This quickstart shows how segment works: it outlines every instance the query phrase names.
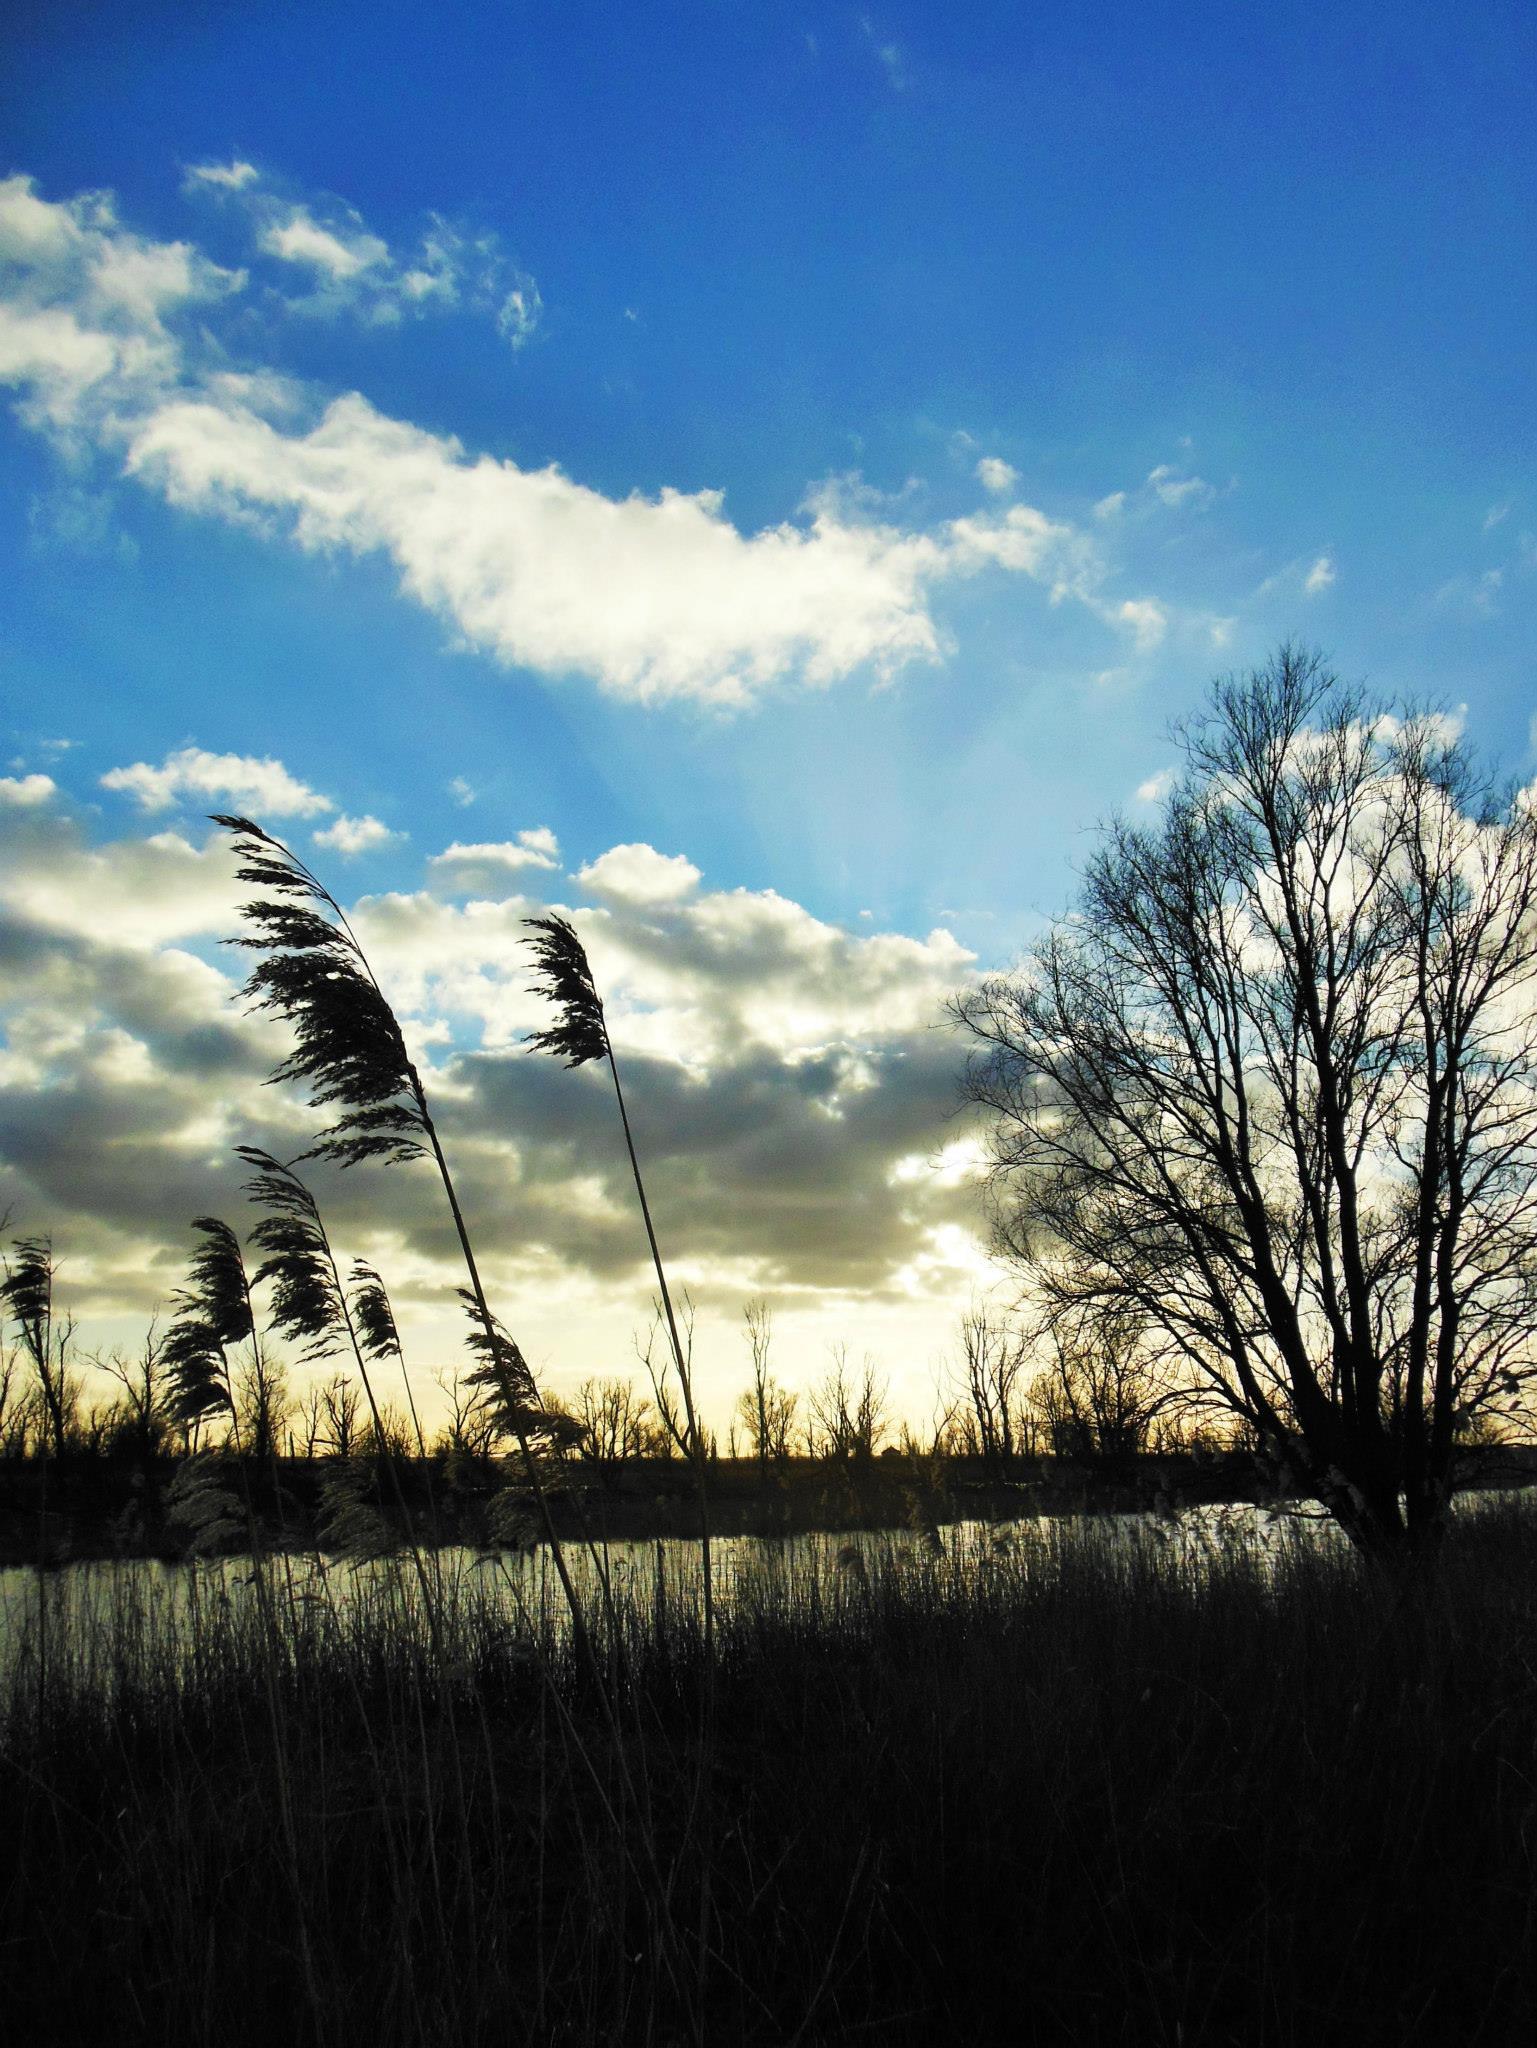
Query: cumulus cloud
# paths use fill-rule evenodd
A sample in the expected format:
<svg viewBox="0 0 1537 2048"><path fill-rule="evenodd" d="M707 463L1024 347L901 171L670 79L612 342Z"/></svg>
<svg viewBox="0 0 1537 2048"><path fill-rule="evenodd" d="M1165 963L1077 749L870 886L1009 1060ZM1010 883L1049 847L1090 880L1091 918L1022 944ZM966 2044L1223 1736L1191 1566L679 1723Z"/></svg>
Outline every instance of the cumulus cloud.
<svg viewBox="0 0 1537 2048"><path fill-rule="evenodd" d="M985 490L996 495L1005 495L1014 489L1019 480L1018 470L999 457L990 456L981 458L976 466L975 473Z"/></svg>
<svg viewBox="0 0 1537 2048"><path fill-rule="evenodd" d="M355 817L342 813L328 826L312 833L315 845L337 852L344 858L351 858L400 842L407 835L393 830L371 814Z"/></svg>
<svg viewBox="0 0 1537 2048"><path fill-rule="evenodd" d="M1168 619L1163 606L1153 599L1124 600L1114 608L1113 615L1116 622L1130 630L1140 651L1148 651L1159 645L1167 633Z"/></svg>
<svg viewBox="0 0 1537 2048"><path fill-rule="evenodd" d="M184 800L228 802L238 808L271 817L310 816L332 810L332 801L295 777L276 758L220 754L189 745L169 753L158 768L142 761L112 770L99 779L103 788L132 796L143 811L163 811Z"/></svg>
<svg viewBox="0 0 1537 2048"><path fill-rule="evenodd" d="M683 855L664 855L645 843L631 843L614 847L579 871L575 879L590 892L612 900L644 906L673 903L692 893L701 879L700 870Z"/></svg>
<svg viewBox="0 0 1537 2048"><path fill-rule="evenodd" d="M957 579L1002 572L1037 582L1055 602L1072 599L1145 644L1148 614L1105 595L1108 570L1091 536L1026 504L982 511L921 531L899 525L850 492L812 492L799 518L744 535L728 518L719 492L666 489L614 499L549 466L538 471L466 451L458 441L384 414L355 392L320 407L270 372L236 370L204 334L210 304L245 288L243 275L218 269L184 243L149 245L121 230L105 197L44 202L25 178L0 185L0 245L14 260L0 293L0 381L17 387L22 418L74 449L91 446L120 460L125 473L182 507L288 534L301 548L389 559L405 594L443 619L461 642L549 677L581 672L620 697L740 705L786 679L823 686L865 667L886 675L908 662L940 660L945 641L931 609L936 591ZM440 224L428 259L408 273L395 261L362 262L333 289L399 272L397 298L464 295L465 238ZM233 190L236 203L268 203L264 186L247 181ZM196 305L201 316L169 329L172 312ZM310 215L344 244L354 231Z"/></svg>
<svg viewBox="0 0 1537 2048"><path fill-rule="evenodd" d="M56 793L56 785L51 777L38 771L19 777L0 777L0 804L17 807L28 808L47 803Z"/></svg>

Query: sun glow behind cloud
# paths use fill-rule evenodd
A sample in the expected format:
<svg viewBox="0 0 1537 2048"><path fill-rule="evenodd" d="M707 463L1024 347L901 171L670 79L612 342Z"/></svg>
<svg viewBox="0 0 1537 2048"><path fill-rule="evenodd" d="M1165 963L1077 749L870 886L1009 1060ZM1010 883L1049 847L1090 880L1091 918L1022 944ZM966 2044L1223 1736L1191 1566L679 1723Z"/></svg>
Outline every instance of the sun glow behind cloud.
<svg viewBox="0 0 1537 2048"><path fill-rule="evenodd" d="M349 901L348 910L423 1065L503 1309L558 1385L621 1356L649 1301L644 1254L602 1077L525 1057L523 1035L545 1020L530 980L524 918L555 906L576 919L604 990L672 1263L699 1303L715 1352L702 1381L726 1403L738 1373L736 1321L748 1294L766 1292L781 1312L786 1376L808 1378L856 1311L862 1331L901 1328L904 1366L937 1349L983 1267L971 1150L950 1132L956 1047L940 1025L946 997L973 969L972 957L943 929L922 940L831 926L773 891L711 890L694 864L636 842L594 856L563 894L553 833L531 826L506 843L452 846L426 860L422 887ZM264 1082L286 1045L278 1027L240 1011L231 962L213 943L234 928L238 898L227 839L186 817L210 785L173 756L162 783L152 769L104 778L113 793L180 814L176 827L98 844L52 789L1 811L0 928L11 967L1 1004L7 1049L0 1070L0 1205L55 1232L79 1308L145 1316L175 1287L192 1214L239 1214L233 1144L254 1141L287 1156L305 1145L316 1114ZM453 1342L454 1245L427 1179L405 1170L333 1176L324 1193L337 1238L391 1269L421 1356ZM344 813L313 836L336 858L374 822ZM310 791L280 761L255 764L272 791Z"/></svg>

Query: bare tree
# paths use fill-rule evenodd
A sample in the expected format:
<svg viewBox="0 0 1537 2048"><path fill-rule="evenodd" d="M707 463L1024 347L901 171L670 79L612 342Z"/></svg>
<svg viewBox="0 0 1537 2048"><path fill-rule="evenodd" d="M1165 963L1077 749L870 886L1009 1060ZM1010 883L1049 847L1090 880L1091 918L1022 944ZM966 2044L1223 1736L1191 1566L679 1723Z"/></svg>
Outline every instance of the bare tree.
<svg viewBox="0 0 1537 2048"><path fill-rule="evenodd" d="M766 1483L771 1466L782 1465L789 1457L799 1402L797 1394L778 1385L769 1370L772 1335L772 1313L766 1300L758 1298L745 1304L744 1317L752 1367L752 1383L738 1399L736 1415L743 1425L759 1471L760 1482Z"/></svg>
<svg viewBox="0 0 1537 2048"><path fill-rule="evenodd" d="M1017 1457L1027 1449L1032 1423L1024 1402L1025 1378L1030 1356L1028 1338L994 1309L978 1303L960 1319L960 1406L964 1409L963 1437L995 1479L1007 1479Z"/></svg>
<svg viewBox="0 0 1537 2048"><path fill-rule="evenodd" d="M338 1373L318 1391L323 1422L321 1436L331 1456L344 1461L356 1455L360 1447L361 1431L360 1414L363 1401L357 1388L345 1375Z"/></svg>
<svg viewBox="0 0 1537 2048"><path fill-rule="evenodd" d="M155 1328L152 1324L137 1355L128 1358L119 1350L93 1357L91 1362L117 1382L121 1390L115 1419L114 1442L143 1454L157 1452L164 1444L171 1421L171 1389Z"/></svg>
<svg viewBox="0 0 1537 2048"><path fill-rule="evenodd" d="M1022 974L990 981L956 1004L977 1040L968 1091L991 1114L999 1239L1049 1313L1086 1332L1097 1319L1140 1318L1149 1352L1236 1414L1296 1469L1362 1548L1390 1554L1431 1546L1445 1518L1457 1433L1472 1415L1518 1401L1533 1372L1537 1172L1537 815L1522 795L1494 788L1441 718L1392 716L1289 647L1257 673L1215 684L1205 713L1180 731L1185 770L1156 827L1112 823L1090 865L1077 909L1051 929Z"/></svg>
<svg viewBox="0 0 1537 2048"><path fill-rule="evenodd" d="M1136 1456L1149 1448L1150 1432L1168 1397L1158 1381L1157 1368L1144 1347L1141 1325L1129 1317L1117 1320L1098 1313L1085 1331L1075 1332L1065 1317L1050 1317L1046 1340L1052 1354L1050 1363L1036 1375L1029 1392L1030 1403L1044 1425L1053 1452L1059 1456L1112 1460Z"/></svg>
<svg viewBox="0 0 1537 2048"><path fill-rule="evenodd" d="M832 1345L832 1364L824 1380L809 1396L808 1446L813 1453L844 1462L867 1462L872 1459L887 1428L887 1390L874 1359L867 1354L857 1380L849 1368L846 1343Z"/></svg>
<svg viewBox="0 0 1537 2048"><path fill-rule="evenodd" d="M583 1460L592 1465L605 1489L614 1488L627 1464L650 1453L657 1433L648 1402L639 1397L631 1381L616 1377L586 1379L579 1388L574 1412L581 1431L577 1448Z"/></svg>
<svg viewBox="0 0 1537 2048"><path fill-rule="evenodd" d="M489 1458L494 1451L499 1433L496 1405L487 1388L451 1371L441 1370L435 1375L437 1385L449 1402L449 1416L438 1437L436 1447L448 1453L479 1459Z"/></svg>
<svg viewBox="0 0 1537 2048"><path fill-rule="evenodd" d="M692 1365L696 1312L692 1298L686 1293L679 1298L673 1322L666 1324L661 1303L654 1305L652 1322L645 1336L633 1339L637 1355L648 1374L657 1421L653 1451L662 1458L675 1454L700 1466L709 1455L709 1443L692 1400ZM662 1343L664 1330L669 1342Z"/></svg>
<svg viewBox="0 0 1537 2048"><path fill-rule="evenodd" d="M286 1365L260 1345L253 1342L234 1375L234 1390L237 1436L249 1455L265 1461L275 1457L283 1440L292 1405Z"/></svg>
<svg viewBox="0 0 1537 2048"><path fill-rule="evenodd" d="M27 1398L18 1380L19 1347L6 1342L0 1336L0 1457L23 1456L27 1440L29 1420Z"/></svg>

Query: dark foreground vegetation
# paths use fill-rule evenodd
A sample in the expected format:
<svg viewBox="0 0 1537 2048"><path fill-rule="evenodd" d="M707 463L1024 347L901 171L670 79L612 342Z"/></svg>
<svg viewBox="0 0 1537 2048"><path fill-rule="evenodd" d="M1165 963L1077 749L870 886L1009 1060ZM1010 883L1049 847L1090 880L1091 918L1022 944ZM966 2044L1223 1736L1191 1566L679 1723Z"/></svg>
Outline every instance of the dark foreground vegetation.
<svg viewBox="0 0 1537 2048"><path fill-rule="evenodd" d="M218 2043L877 2043L1464 2044L1529 2042L1537 2025L1537 1517L1514 1501L1460 1513L1440 1561L1396 1577L1307 1532L1285 1536L1268 1565L1253 1538L1113 1537L1103 1521L997 1534L969 1564L922 1538L807 1556L771 1547L716 1604L711 1660L692 1599L639 1582L594 1614L587 1661L552 1606L532 1632L517 1621L509 1568L492 1563L439 1590L430 1627L408 1572L353 1578L353 1597L301 1594L275 1565L228 1598L231 1567L209 1567L174 1640L133 1592L89 1630L49 1614L44 1575L12 1614L3 1715L3 1958L8 2037L20 2041Z"/></svg>

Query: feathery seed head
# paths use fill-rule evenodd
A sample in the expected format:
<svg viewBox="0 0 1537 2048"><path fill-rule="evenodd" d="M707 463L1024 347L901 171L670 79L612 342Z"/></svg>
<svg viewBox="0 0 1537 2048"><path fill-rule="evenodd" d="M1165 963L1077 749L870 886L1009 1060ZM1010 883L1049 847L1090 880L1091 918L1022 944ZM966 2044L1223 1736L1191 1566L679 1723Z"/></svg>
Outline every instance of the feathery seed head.
<svg viewBox="0 0 1537 2048"><path fill-rule="evenodd" d="M45 1357L49 1339L55 1266L50 1240L44 1237L14 1241L14 1259L5 1260L0 1296L20 1331L22 1341L35 1360Z"/></svg>
<svg viewBox="0 0 1537 2048"><path fill-rule="evenodd" d="M232 943L264 955L248 976L243 992L254 1009L273 1011L293 1027L297 1045L269 1077L274 1083L305 1083L312 1106L343 1105L342 1113L308 1153L349 1165L368 1158L403 1161L422 1151L423 1119L417 1084L400 1027L334 897L295 854L248 818L214 813L211 820L235 835L238 879L278 893L244 903L241 913L249 932Z"/></svg>
<svg viewBox="0 0 1537 2048"><path fill-rule="evenodd" d="M231 1407L226 1363L217 1331L190 1307L169 1327L161 1347L161 1361L167 1372L172 1389L171 1406L177 1421L187 1425L214 1410Z"/></svg>
<svg viewBox="0 0 1537 2048"><path fill-rule="evenodd" d="M252 1335L253 1329L244 1263L238 1238L230 1227L217 1217L195 1217L191 1228L202 1237L189 1262L189 1286L177 1296L178 1309L205 1322L221 1346L245 1341Z"/></svg>
<svg viewBox="0 0 1537 2048"><path fill-rule="evenodd" d="M360 1259L352 1267L350 1304L353 1320L361 1347L370 1358L398 1357L402 1350L391 1304L378 1272Z"/></svg>
<svg viewBox="0 0 1537 2048"><path fill-rule="evenodd" d="M254 1277L254 1284L271 1283L271 1325L284 1336L306 1340L302 1358L309 1363L332 1354L339 1345L345 1325L344 1307L336 1281L328 1242L315 1199L291 1168L258 1148L241 1146L236 1153L256 1171L243 1192L267 1211L251 1232L252 1241L266 1254Z"/></svg>
<svg viewBox="0 0 1537 2048"><path fill-rule="evenodd" d="M485 1390L499 1433L527 1440L544 1432L545 1419L533 1375L518 1345L498 1319L491 1317L489 1333L476 1297L467 1289L459 1289L457 1293L471 1325L466 1344L477 1362L465 1376L466 1384Z"/></svg>
<svg viewBox="0 0 1537 2048"><path fill-rule="evenodd" d="M583 945L571 924L557 914L546 918L523 920L526 927L537 935L531 940L538 974L529 991L544 996L558 1007L559 1020L552 1028L529 1035L529 1049L549 1052L572 1067L610 1056L603 1008Z"/></svg>

